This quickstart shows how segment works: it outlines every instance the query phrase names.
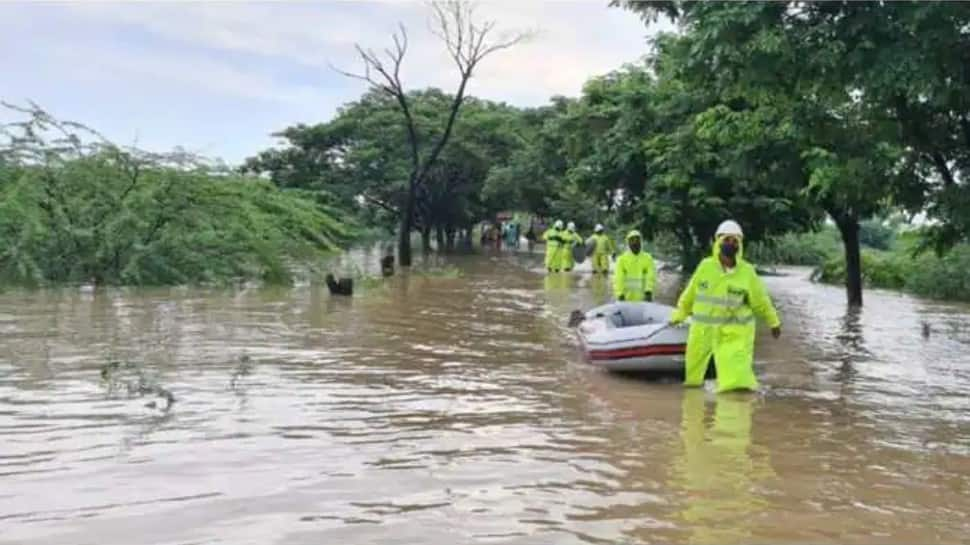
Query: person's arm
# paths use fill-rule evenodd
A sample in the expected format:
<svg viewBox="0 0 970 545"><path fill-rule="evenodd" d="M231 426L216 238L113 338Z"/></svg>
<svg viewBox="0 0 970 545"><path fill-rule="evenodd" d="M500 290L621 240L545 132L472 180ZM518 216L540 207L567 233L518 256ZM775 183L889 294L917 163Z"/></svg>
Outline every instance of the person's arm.
<svg viewBox="0 0 970 545"><path fill-rule="evenodd" d="M655 263L651 255L646 254L648 263L647 276L645 285L647 292L652 294L655 292L656 280L656 272Z"/></svg>
<svg viewBox="0 0 970 545"><path fill-rule="evenodd" d="M684 321L691 315L696 293L696 279L701 266L697 269L686 287L679 297L677 306L670 319L671 323L679 323Z"/></svg>
<svg viewBox="0 0 970 545"><path fill-rule="evenodd" d="M617 261L613 277L613 282L614 298L617 300L623 300L625 289L626 274L623 257L622 255Z"/></svg>
<svg viewBox="0 0 970 545"><path fill-rule="evenodd" d="M777 337L780 332L781 323L775 308L762 280L752 270L752 284L749 289L750 297L749 304L755 314L767 323L772 330L773 335Z"/></svg>

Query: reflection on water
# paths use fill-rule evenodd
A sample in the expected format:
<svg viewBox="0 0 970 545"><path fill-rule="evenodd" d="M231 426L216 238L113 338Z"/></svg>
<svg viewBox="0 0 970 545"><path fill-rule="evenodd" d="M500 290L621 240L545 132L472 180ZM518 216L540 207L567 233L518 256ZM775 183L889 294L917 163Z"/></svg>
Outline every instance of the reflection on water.
<svg viewBox="0 0 970 545"><path fill-rule="evenodd" d="M804 271L765 279L784 319L782 340L759 334L756 365L765 389L757 395L733 396L608 375L583 366L565 322L570 311L609 301L609 279L580 274L542 275L540 255L489 253L483 256L427 257L430 266L457 265L461 278L405 274L361 288L355 298L331 298L324 288L205 290L194 289L15 292L4 294L0 325L0 543L421 543L806 542L962 542L970 525L970 376L968 308L880 292L867 293L867 307L847 313L842 289L806 283ZM178 398L169 411L140 390L113 390L100 373L108 361L121 362ZM353 253L335 266L379 276L380 248ZM678 278L661 274L657 299L670 303L677 297Z"/></svg>
<svg viewBox="0 0 970 545"><path fill-rule="evenodd" d="M752 395L732 394L718 396L714 403L712 419L708 421L704 392L692 388L684 393L681 431L684 450L673 461L674 475L671 488L684 491L683 526L691 529L689 542L698 543L746 543L752 540L750 521L769 507L769 501L755 493L759 483L771 478L773 474L767 456L754 454L752 446L752 418L757 399Z"/></svg>

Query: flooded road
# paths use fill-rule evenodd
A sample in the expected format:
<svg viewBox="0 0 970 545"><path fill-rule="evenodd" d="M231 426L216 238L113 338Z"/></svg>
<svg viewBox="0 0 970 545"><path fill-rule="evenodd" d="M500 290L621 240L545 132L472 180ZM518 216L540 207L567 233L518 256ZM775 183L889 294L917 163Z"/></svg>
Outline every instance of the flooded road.
<svg viewBox="0 0 970 545"><path fill-rule="evenodd" d="M399 277L347 299L330 298L325 287L236 290L69 290L0 294L0 544L168 544L469 543L762 542L925 543L966 541L970 523L970 308L869 291L864 311L846 312L842 289L807 283L805 271L765 279L785 324L782 340L759 336L756 361L764 390L756 396L714 394L677 385L619 378L584 367L565 323L570 309L592 306L607 295L607 285L583 275L546 278L538 272L538 257L490 255L451 258L463 275ZM676 297L676 278L662 276L658 299L669 304ZM163 390L177 398L168 409Z"/></svg>

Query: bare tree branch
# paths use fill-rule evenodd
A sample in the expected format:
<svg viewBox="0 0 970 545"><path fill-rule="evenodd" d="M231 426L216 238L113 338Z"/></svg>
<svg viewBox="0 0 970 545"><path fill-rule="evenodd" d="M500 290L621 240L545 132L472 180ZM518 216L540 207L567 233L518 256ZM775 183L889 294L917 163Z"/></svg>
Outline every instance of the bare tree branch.
<svg viewBox="0 0 970 545"><path fill-rule="evenodd" d="M450 105L447 121L426 155L422 157L422 147L408 96L401 79L401 68L408 49L408 34L403 24L392 36L393 46L383 49L388 65L374 51L356 44L356 50L364 66L362 74L332 68L344 76L366 82L373 88L394 98L402 113L407 131L412 167L405 201L401 210L400 256L403 265L410 265L410 232L413 226L416 196L449 140L464 99L468 82L479 62L487 56L527 40L530 34L521 33L493 42L489 41L496 25L490 21L480 24L475 23L475 5L462 0L437 0L431 2L431 32L440 39L459 72L459 83Z"/></svg>

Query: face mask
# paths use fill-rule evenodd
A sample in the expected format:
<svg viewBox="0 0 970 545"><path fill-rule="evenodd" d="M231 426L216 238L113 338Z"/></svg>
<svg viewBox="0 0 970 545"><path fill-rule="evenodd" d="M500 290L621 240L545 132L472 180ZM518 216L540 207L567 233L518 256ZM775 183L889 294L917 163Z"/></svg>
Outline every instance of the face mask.
<svg viewBox="0 0 970 545"><path fill-rule="evenodd" d="M738 246L733 244L723 243L721 246L721 253L724 257L731 258L735 257L738 251Z"/></svg>

